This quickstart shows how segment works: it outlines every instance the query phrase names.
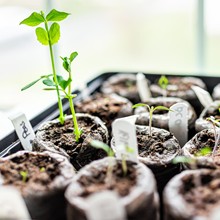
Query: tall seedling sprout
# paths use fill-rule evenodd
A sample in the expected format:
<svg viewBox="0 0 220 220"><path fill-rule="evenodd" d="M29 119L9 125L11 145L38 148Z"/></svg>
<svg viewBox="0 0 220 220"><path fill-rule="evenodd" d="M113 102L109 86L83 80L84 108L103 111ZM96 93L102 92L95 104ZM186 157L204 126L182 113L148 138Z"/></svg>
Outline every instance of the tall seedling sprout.
<svg viewBox="0 0 220 220"><path fill-rule="evenodd" d="M152 136L152 126L153 112L156 110L162 110L171 111L170 109L164 106L159 106L153 107L155 106L150 106L147 104L143 103L140 103L133 105L132 108L143 107L147 107L147 108L149 112L149 135Z"/></svg>
<svg viewBox="0 0 220 220"><path fill-rule="evenodd" d="M38 26L43 23L45 28L41 27L37 27L35 31L37 38L37 39L42 45L49 46L50 56L52 68L52 74L46 75L41 76L40 78L32 82L23 88L21 89L23 90L27 89L32 86L36 83L41 80L43 80L43 83L47 86L51 86L51 80L48 78L52 76L52 82L55 86L55 88L57 95L59 111L60 115L59 116L59 120L61 124L64 124L65 119L63 111L62 103L60 93L58 79L55 66L53 48L52 46L58 42L60 38L60 26L57 22L64 20L69 14L69 13L57 11L58 10L53 9L45 16L44 12L42 10L40 13L34 12L28 17L22 21L21 20L20 24L24 24L29 26L34 27ZM52 23L49 27L49 22L53 22Z"/></svg>

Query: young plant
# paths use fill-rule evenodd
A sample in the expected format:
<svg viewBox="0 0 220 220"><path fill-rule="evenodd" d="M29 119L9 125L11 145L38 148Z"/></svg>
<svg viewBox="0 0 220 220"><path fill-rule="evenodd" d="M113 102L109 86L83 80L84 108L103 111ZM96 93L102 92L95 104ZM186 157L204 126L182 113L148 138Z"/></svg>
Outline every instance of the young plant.
<svg viewBox="0 0 220 220"><path fill-rule="evenodd" d="M22 178L22 182L26 183L27 181L28 175L28 171L21 171L19 172Z"/></svg>
<svg viewBox="0 0 220 220"><path fill-rule="evenodd" d="M52 70L52 74L46 75L41 76L41 77L22 88L22 91L26 89L27 89L35 84L39 81L43 80L43 83L47 86L51 86L51 82L50 78L52 75L52 83L54 84L57 95L59 111L60 115L59 116L59 120L61 124L64 124L65 117L64 116L62 104L59 87L58 78L56 71L54 59L53 46L55 44L59 41L60 37L60 26L57 22L64 20L69 14L69 13L57 11L58 10L53 9L45 16L44 12L42 10L40 13L34 12L28 17L19 23L22 24L27 25L33 27L39 26L40 24L44 24L44 28L42 27L37 27L35 31L37 38L37 39L42 45L49 46L50 55ZM53 23L50 25L49 27L49 23Z"/></svg>
<svg viewBox="0 0 220 220"><path fill-rule="evenodd" d="M156 110L163 110L170 111L172 110L164 106L159 106L153 107L155 106L150 106L147 104L143 103L139 103L134 105L133 104L132 108L143 107L147 107L147 108L149 112L149 135L152 136L152 126L153 112Z"/></svg>
<svg viewBox="0 0 220 220"><path fill-rule="evenodd" d="M169 83L169 81L167 77L163 75L159 78L158 84L163 90L163 97L166 97L166 90Z"/></svg>
<svg viewBox="0 0 220 220"><path fill-rule="evenodd" d="M77 52L72 52L69 58L67 57L61 57L61 58L63 61L63 67L68 73L68 78L66 81L62 76L58 76L58 82L60 90L65 94L64 98L66 98L68 99L71 112L74 126L74 132L76 141L78 142L80 138L82 132L83 131L79 129L75 111L73 102L73 98L74 98L78 95L70 93L72 92L71 84L72 80L71 62L75 59L78 54Z"/></svg>
<svg viewBox="0 0 220 220"><path fill-rule="evenodd" d="M216 119L212 116L209 117L205 119L210 122L212 124L214 132L215 143L213 149L212 153L212 157L216 156L215 155L215 153L218 147L220 138L220 124L219 119Z"/></svg>

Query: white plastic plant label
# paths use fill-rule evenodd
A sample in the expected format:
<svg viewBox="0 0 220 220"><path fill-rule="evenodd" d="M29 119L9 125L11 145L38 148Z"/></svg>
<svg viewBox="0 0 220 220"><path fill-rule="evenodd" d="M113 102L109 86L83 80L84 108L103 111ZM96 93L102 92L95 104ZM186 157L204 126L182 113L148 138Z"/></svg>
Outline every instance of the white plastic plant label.
<svg viewBox="0 0 220 220"><path fill-rule="evenodd" d="M124 159L136 162L138 162L138 147L136 133L135 121L138 116L134 115L135 116L131 116L118 119L113 122L112 126L113 134L115 141L116 158L119 159Z"/></svg>
<svg viewBox="0 0 220 220"><path fill-rule="evenodd" d="M0 219L17 220L31 220L30 216L27 209L22 197L21 196L18 190L17 191L14 187L6 186L1 186L0 189Z"/></svg>
<svg viewBox="0 0 220 220"><path fill-rule="evenodd" d="M139 73L136 75L137 87L138 91L141 101L144 102L148 101L151 96L151 94L148 84L148 82L143 73Z"/></svg>
<svg viewBox="0 0 220 220"><path fill-rule="evenodd" d="M205 107L209 106L213 101L211 95L205 90L197 86L193 86L191 87L196 94L197 97L202 105Z"/></svg>
<svg viewBox="0 0 220 220"><path fill-rule="evenodd" d="M169 108L173 111L169 111L169 128L170 132L174 134L174 135L178 140L180 144L180 145L182 148L187 141L188 139L188 106L184 103L177 103L172 106Z"/></svg>
<svg viewBox="0 0 220 220"><path fill-rule="evenodd" d="M14 115L9 117L9 118L12 122L14 126L16 132L20 140L22 145L25 150L32 151L32 141L34 140L35 136L35 134L31 125L29 121L24 114L25 113L18 113Z"/></svg>
<svg viewBox="0 0 220 220"><path fill-rule="evenodd" d="M113 191L104 191L93 194L87 198L87 203L88 207L86 211L86 215L88 220L104 220L102 219L109 220L126 220L126 215L125 210L121 203L119 202L119 198L117 194Z"/></svg>

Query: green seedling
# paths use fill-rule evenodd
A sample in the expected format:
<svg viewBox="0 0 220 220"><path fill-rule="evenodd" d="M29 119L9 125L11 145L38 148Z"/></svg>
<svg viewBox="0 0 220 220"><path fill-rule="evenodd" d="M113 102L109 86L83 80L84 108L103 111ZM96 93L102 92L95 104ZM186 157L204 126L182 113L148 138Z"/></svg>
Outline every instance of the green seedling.
<svg viewBox="0 0 220 220"><path fill-rule="evenodd" d="M22 178L22 182L26 183L27 181L28 175L28 171L21 171L19 172Z"/></svg>
<svg viewBox="0 0 220 220"><path fill-rule="evenodd" d="M127 161L126 163L127 158L126 154L123 154L121 155L122 159L122 167L123 175L126 176L127 174L128 169L127 168ZM134 149L128 146L125 146L125 151L128 153L134 153Z"/></svg>
<svg viewBox="0 0 220 220"><path fill-rule="evenodd" d="M79 129L77 120L74 106L73 102L73 98L74 98L78 95L70 93L72 92L71 84L72 80L71 62L75 59L78 54L77 52L72 52L69 58L67 57L61 57L61 58L63 61L63 67L68 73L68 79L66 80L61 76L57 77L59 86L59 88L64 94L64 98L66 98L68 99L71 112L74 126L74 132L76 141L78 142L82 133L82 130Z"/></svg>
<svg viewBox="0 0 220 220"><path fill-rule="evenodd" d="M161 110L172 111L172 110L164 106L159 106L153 107L155 106L150 106L147 104L143 103L140 103L133 105L132 108L143 107L147 107L147 108L149 112L149 135L152 136L152 126L153 112L156 110Z"/></svg>
<svg viewBox="0 0 220 220"><path fill-rule="evenodd" d="M206 156L211 153L212 153L212 151L210 147L208 146L205 147L201 149L200 150L200 151L195 154L196 157L205 156Z"/></svg>
<svg viewBox="0 0 220 220"><path fill-rule="evenodd" d="M59 120L61 124L64 124L65 118L63 111L63 108L60 94L58 78L56 71L54 59L53 46L54 44L58 43L58 42L60 38L60 25L56 22L59 22L65 19L69 14L69 13L57 11L58 10L53 9L45 16L44 12L42 10L40 13L34 12L28 17L19 23L29 26L34 27L44 24L44 28L42 27L37 27L35 30L35 34L36 32L37 39L42 45L49 46L50 55L52 70L52 74L46 75L41 76L41 77L22 88L22 91L27 89L35 84L40 81L41 81L47 86L54 86L57 94L58 104L60 116L59 115ZM51 90L49 89L51 88L47 89L45 90ZM51 23L50 27L49 23ZM52 80L50 79L52 76Z"/></svg>
<svg viewBox="0 0 220 220"><path fill-rule="evenodd" d="M214 132L215 143L213 149L212 153L212 157L214 157L219 144L220 134L219 128L220 130L220 124L219 119L216 119L212 116L209 117L205 119L210 122L212 124Z"/></svg>
<svg viewBox="0 0 220 220"><path fill-rule="evenodd" d="M163 90L166 90L167 86L168 86L169 82L168 78L166 76L162 75L159 79L158 84Z"/></svg>
<svg viewBox="0 0 220 220"><path fill-rule="evenodd" d="M40 172L45 172L45 167L41 167L40 170Z"/></svg>

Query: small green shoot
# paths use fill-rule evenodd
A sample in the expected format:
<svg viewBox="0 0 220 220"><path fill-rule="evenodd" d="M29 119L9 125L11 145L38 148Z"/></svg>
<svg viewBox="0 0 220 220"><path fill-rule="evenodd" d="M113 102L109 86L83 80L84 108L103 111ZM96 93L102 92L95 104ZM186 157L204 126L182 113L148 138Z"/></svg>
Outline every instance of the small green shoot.
<svg viewBox="0 0 220 220"><path fill-rule="evenodd" d="M208 146L205 147L201 149L199 149L201 150L194 155L197 157L202 156L206 156L212 152L211 148Z"/></svg>
<svg viewBox="0 0 220 220"><path fill-rule="evenodd" d="M76 141L78 142L82 133L82 130L80 130L78 124L77 120L74 106L73 102L73 98L74 98L78 95L70 93L72 92L71 84L72 80L72 75L71 64L78 54L77 52L72 52L69 58L67 57L61 57L61 58L63 61L63 67L68 73L68 79L66 80L61 76L58 77L58 82L60 90L65 94L64 98L66 98L68 99L71 112L74 126L74 132Z"/></svg>
<svg viewBox="0 0 220 220"><path fill-rule="evenodd" d="M220 124L219 119L216 119L212 116L209 117L205 119L210 122L212 124L214 132L215 144L213 148L212 155L212 157L214 157L219 144L220 134L219 127L220 129Z"/></svg>
<svg viewBox="0 0 220 220"><path fill-rule="evenodd" d="M40 172L45 172L45 167L41 167L40 170Z"/></svg>
<svg viewBox="0 0 220 220"><path fill-rule="evenodd" d="M26 183L27 181L28 176L28 172L26 171L20 171L19 174L20 174L22 178L22 182Z"/></svg>
<svg viewBox="0 0 220 220"><path fill-rule="evenodd" d="M153 107L155 106L150 106L147 104L143 103L140 103L133 105L132 108L143 107L147 107L147 108L149 112L149 135L152 136L152 126L153 112L156 110L161 110L172 111L171 109L164 106L159 106Z"/></svg>
<svg viewBox="0 0 220 220"><path fill-rule="evenodd" d="M29 88L38 82L42 80L45 85L49 87L49 88L45 90L55 90L57 94L58 104L60 116L59 115L59 120L61 124L64 124L65 118L63 111L63 108L60 94L58 78L56 71L54 59L53 47L52 46L58 42L60 38L60 26L57 22L64 20L69 14L69 13L57 11L57 10L53 9L45 16L44 12L42 10L40 13L36 12L34 12L28 17L19 23L29 26L34 27L41 25L39 24L44 24L44 28L42 27L37 27L35 30L35 34L36 32L37 39L42 45L49 46L50 56L53 75L49 74L44 76L42 76L38 79L30 83L26 86L21 89L22 91L27 89ZM49 26L50 21L52 24ZM49 78L52 76L52 79Z"/></svg>
<svg viewBox="0 0 220 220"><path fill-rule="evenodd" d="M167 86L168 86L169 82L168 78L166 76L162 75L159 79L158 84L163 90L166 90Z"/></svg>
<svg viewBox="0 0 220 220"><path fill-rule="evenodd" d="M127 164L126 160L127 160L126 154L122 154L121 156L122 160L122 167L123 175L126 176L127 174L128 169L127 168ZM125 146L125 151L128 153L134 153L134 149L128 146Z"/></svg>

